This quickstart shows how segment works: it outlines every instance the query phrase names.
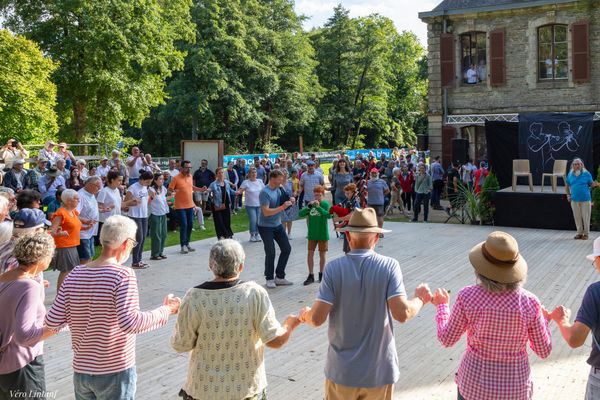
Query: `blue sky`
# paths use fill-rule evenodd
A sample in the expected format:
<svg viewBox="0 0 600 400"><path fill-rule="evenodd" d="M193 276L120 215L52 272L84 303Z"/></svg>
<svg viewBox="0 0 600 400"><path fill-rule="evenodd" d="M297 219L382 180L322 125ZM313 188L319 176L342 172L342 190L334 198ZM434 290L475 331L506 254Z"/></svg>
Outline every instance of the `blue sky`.
<svg viewBox="0 0 600 400"><path fill-rule="evenodd" d="M398 31L408 30L414 32L418 37L422 45L426 47L426 25L418 17L418 12L432 10L441 0L350 0L296 0L296 4L295 8L298 13L306 15L309 18L304 25L306 29L323 25L333 12L333 8L339 3L349 10L351 17L364 16L375 13L385 16L393 20Z"/></svg>

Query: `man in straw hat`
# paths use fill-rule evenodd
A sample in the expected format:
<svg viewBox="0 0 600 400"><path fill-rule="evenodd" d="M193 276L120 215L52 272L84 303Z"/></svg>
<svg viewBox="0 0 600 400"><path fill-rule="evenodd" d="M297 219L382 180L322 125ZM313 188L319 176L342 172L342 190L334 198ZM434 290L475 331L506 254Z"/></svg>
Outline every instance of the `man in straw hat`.
<svg viewBox="0 0 600 400"><path fill-rule="evenodd" d="M591 367L587 383L585 399L587 400L598 399L598 393L600 393L600 282L595 282L588 287L585 293L574 323L570 323L571 310L561 305L552 312L552 317L559 327L561 334L570 347L575 348L580 347L586 343L589 334L592 333L592 339L591 352L587 362ZM588 260L592 261L596 272L600 273L600 238L596 238L593 244L593 253L587 256Z"/></svg>
<svg viewBox="0 0 600 400"><path fill-rule="evenodd" d="M437 289L432 302L437 308L436 318L438 339L444 347L452 347L466 332L468 345L459 366L455 379L458 390L458 399L502 399L531 400L533 392L527 349L528 345L537 356L544 358L549 356L552 346L548 322L550 317L534 294L522 288L527 276L527 262L520 253L517 241L508 233L497 231L489 234L486 240L473 247L468 255L479 283L461 288L450 313L448 304L450 295L443 289Z"/></svg>
<svg viewBox="0 0 600 400"><path fill-rule="evenodd" d="M339 230L348 233L350 253L327 264L317 298L312 307L302 309L299 317L301 321L315 327L321 326L329 317L329 346L325 370L325 399L330 400L376 399L381 400L392 399L393 385L399 378L399 367L393 330L392 318L402 323L416 316L421 308L431 300L431 294L426 284L419 285L415 291L415 297L408 301L399 262L395 259L377 254L374 250L380 233L389 232L378 227L376 211L371 208L362 209L356 208L347 226Z"/></svg>

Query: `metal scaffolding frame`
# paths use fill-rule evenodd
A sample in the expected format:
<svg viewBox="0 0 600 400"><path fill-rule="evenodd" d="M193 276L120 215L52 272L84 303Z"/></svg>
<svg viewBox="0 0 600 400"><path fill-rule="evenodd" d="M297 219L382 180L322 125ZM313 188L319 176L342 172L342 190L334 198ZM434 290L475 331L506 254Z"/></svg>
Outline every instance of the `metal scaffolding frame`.
<svg viewBox="0 0 600 400"><path fill-rule="evenodd" d="M484 125L486 121L519 122L518 115L520 114L477 114L475 115L447 115L445 121L445 125L461 125L465 126L470 125ZM600 112L595 112L594 116L594 120L600 120Z"/></svg>

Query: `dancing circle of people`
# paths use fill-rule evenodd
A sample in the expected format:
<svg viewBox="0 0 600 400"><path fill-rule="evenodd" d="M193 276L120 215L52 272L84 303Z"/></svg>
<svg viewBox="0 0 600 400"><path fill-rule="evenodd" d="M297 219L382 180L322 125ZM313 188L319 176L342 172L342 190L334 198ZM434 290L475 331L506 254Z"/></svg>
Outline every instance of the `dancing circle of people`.
<svg viewBox="0 0 600 400"><path fill-rule="evenodd" d="M548 325L554 320L569 347L582 347L590 333L593 339L586 399L595 399L600 388L600 282L589 285L574 322L565 305L548 311L533 293L523 289L529 266L514 237L502 231L493 232L467 253L478 283L460 289L450 309L450 292L442 287L432 291L426 283L419 284L410 298L398 260L376 253L376 244L390 231L383 228L385 214L395 207L405 214L413 208L413 221L418 221L422 205L426 223L429 205L439 210L443 177L447 177L450 203L458 180L480 187L488 171L469 166L444 171L438 158L429 166L415 152L393 151L391 159L359 156L352 167L348 158L338 154L326 181L317 156L282 155L276 160L256 157L248 168L243 158L211 171L205 159L193 174L190 161L171 160L165 172L136 146L123 164L118 151L88 169L61 143L55 153L56 143L48 142L30 172L23 169L25 150L10 142L12 151L0 196L0 299L5 309L0 318L0 399L35 397L46 393L43 342L58 334L70 334L73 353L73 387L76 399L134 399L136 391L136 335L162 328L173 314L177 319L169 345L178 353L189 353L188 375L178 394L184 399L267 399L264 347L282 348L301 324L316 328L328 322L329 345L325 365L325 400L391 399L400 374L393 322L407 323L430 302L436 309L437 338L443 347L453 347L465 333L468 341L455 378L458 400L530 399L534 396L526 345L541 359L549 356L553 345ZM151 267L142 259L145 239L151 237L150 261L163 261L168 230L179 227L181 255L196 251L190 244L195 218L201 230L208 214L213 220L218 241L210 249L207 262L214 278L188 290L183 299L167 294L161 307L141 312L136 271ZM294 284L285 277L294 220L306 218L308 275L303 285L320 284L314 304L278 322L267 290ZM264 269L265 285L243 280L246 254L231 229L231 216L244 206L248 216L250 242L262 242L265 254ZM588 239L587 204L590 187L597 185L577 158L568 177L568 198L579 221L577 239ZM49 285L43 274L49 268L58 271L57 294L49 310L44 307L44 291ZM330 219L343 243L344 256L328 261ZM600 274L600 238L595 240L589 259ZM319 270L315 277L314 258L318 250ZM327 190L331 192L331 202L325 199ZM98 256L94 245L102 246Z"/></svg>

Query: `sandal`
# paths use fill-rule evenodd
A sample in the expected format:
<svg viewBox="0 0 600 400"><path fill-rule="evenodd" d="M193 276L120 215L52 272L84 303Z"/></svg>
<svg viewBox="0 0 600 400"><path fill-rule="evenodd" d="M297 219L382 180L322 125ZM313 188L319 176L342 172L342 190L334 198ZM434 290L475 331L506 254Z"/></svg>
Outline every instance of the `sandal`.
<svg viewBox="0 0 600 400"><path fill-rule="evenodd" d="M139 262L141 263L132 264L131 268L134 269L146 269L150 266L147 264L146 264Z"/></svg>
<svg viewBox="0 0 600 400"><path fill-rule="evenodd" d="M162 260L163 259L167 259L167 256L163 255L159 255L161 256L157 256Z"/></svg>
<svg viewBox="0 0 600 400"><path fill-rule="evenodd" d="M150 260L156 261L161 260L162 260L161 256L154 256L149 258L151 259Z"/></svg>
<svg viewBox="0 0 600 400"><path fill-rule="evenodd" d="M577 240L581 239L583 235L579 234L578 234L573 238L576 240Z"/></svg>
<svg viewBox="0 0 600 400"><path fill-rule="evenodd" d="M582 236L581 234L581 240L588 240L588 236L587 234L583 234Z"/></svg>

